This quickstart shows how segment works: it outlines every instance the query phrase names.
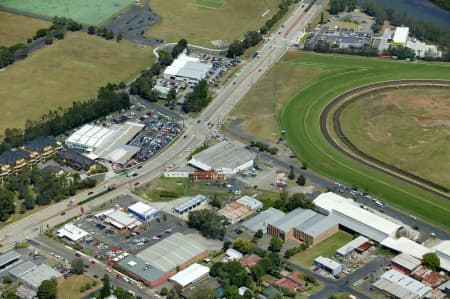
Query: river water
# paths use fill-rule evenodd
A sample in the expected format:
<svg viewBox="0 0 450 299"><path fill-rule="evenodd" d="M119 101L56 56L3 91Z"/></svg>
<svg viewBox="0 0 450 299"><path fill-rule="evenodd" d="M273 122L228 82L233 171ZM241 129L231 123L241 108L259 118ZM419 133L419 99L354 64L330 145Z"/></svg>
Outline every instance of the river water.
<svg viewBox="0 0 450 299"><path fill-rule="evenodd" d="M428 0L371 0L385 7L394 9L396 11L404 11L410 17L437 24L446 28L450 28L450 12L442 9L436 6Z"/></svg>

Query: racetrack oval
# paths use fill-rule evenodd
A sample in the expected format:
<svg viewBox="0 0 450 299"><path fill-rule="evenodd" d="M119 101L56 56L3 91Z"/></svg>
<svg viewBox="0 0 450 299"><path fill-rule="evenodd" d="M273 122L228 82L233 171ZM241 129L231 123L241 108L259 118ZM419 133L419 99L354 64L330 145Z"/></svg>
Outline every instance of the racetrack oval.
<svg viewBox="0 0 450 299"><path fill-rule="evenodd" d="M320 115L320 129L322 134L330 145L338 151L353 160L400 180L446 199L450 199L449 192L450 190L446 187L404 170L392 164L387 163L372 156L363 151L356 145L344 134L340 121L340 116L343 110L353 103L358 100L357 95L370 91L374 91L386 88L411 86L418 87L441 86L450 87L450 81L446 80L397 80L393 81L380 82L362 86L346 92L337 96L327 104ZM332 129L328 124L331 117ZM341 141L346 146L344 147L340 144ZM340 141L339 143L336 138Z"/></svg>

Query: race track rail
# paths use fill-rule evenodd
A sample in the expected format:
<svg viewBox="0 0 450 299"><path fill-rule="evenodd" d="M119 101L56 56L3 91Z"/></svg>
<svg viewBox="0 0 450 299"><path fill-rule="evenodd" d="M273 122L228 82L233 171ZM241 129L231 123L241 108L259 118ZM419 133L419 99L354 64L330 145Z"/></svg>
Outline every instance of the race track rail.
<svg viewBox="0 0 450 299"><path fill-rule="evenodd" d="M354 96L363 92L382 88L412 86L450 86L450 81L446 80L396 80L371 84L359 87L344 93L336 97L325 107L320 116L320 128L321 132L329 144L333 146L337 151L358 162L366 166L370 167L390 176L405 182L416 187L444 198L450 201L449 188L430 181L401 169L393 165L374 158L361 150L346 137L342 130L339 119L340 114L344 109L357 100ZM342 147L331 135L327 125L330 114L332 112L333 128L339 140L347 146L349 150Z"/></svg>

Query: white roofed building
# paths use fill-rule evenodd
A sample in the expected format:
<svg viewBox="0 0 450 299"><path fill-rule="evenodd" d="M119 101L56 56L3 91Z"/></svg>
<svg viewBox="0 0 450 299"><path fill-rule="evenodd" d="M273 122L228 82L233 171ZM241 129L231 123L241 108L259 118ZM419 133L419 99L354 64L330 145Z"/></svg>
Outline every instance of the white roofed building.
<svg viewBox="0 0 450 299"><path fill-rule="evenodd" d="M342 265L339 263L329 258L321 256L318 256L314 261L314 265L323 269L328 272L334 276L337 275L342 272Z"/></svg>
<svg viewBox="0 0 450 299"><path fill-rule="evenodd" d="M369 241L366 237L362 236L358 236L358 237L349 242L340 248L336 250L336 252L337 256L344 257L351 253L357 248L365 243Z"/></svg>
<svg viewBox="0 0 450 299"><path fill-rule="evenodd" d="M376 241L379 242L383 241L386 237L395 237L400 229L402 228L402 225L397 223L382 216L366 210L354 203L352 199L346 198L331 192L320 194L314 201L314 203L319 210L327 214L336 216L340 225Z"/></svg>
<svg viewBox="0 0 450 299"><path fill-rule="evenodd" d="M409 32L409 27L397 27L394 33L392 40L391 45L396 46L405 46L408 38Z"/></svg>
<svg viewBox="0 0 450 299"><path fill-rule="evenodd" d="M236 201L244 205L248 208L252 210L261 210L263 207L263 203L258 200L252 197L248 196L244 196L239 199Z"/></svg>
<svg viewBox="0 0 450 299"><path fill-rule="evenodd" d="M128 207L128 211L129 213L134 215L140 219L140 220L145 222L149 220L150 219L154 218L159 214L158 210L142 202L139 201L134 204Z"/></svg>
<svg viewBox="0 0 450 299"><path fill-rule="evenodd" d="M397 238L388 237L379 243L382 245L395 251L405 253L421 260L424 254L432 252L433 251L429 248L415 242L407 238L403 237L397 239Z"/></svg>
<svg viewBox="0 0 450 299"><path fill-rule="evenodd" d="M440 243L434 247L434 250L437 256L439 257L440 261L440 267L445 270L449 272L450 272L450 240L445 240Z"/></svg>
<svg viewBox="0 0 450 299"><path fill-rule="evenodd" d="M421 265L421 260L414 257L410 255L405 253L402 253L392 258L392 266L393 268L397 268L403 272L407 274L411 273L413 271L418 267Z"/></svg>
<svg viewBox="0 0 450 299"><path fill-rule="evenodd" d="M210 271L208 267L195 263L185 269L179 272L170 278L170 280L178 285L183 288L187 286L197 282L209 276L209 271Z"/></svg>
<svg viewBox="0 0 450 299"><path fill-rule="evenodd" d="M235 174L241 171L249 168L253 166L256 154L231 142L223 141L210 147L192 156L192 158L189 162L189 164L197 168L206 171L213 170L223 174Z"/></svg>
<svg viewBox="0 0 450 299"><path fill-rule="evenodd" d="M226 250L225 255L223 260L224 262L237 261L242 259L243 258L243 254L240 252L232 248L230 248Z"/></svg>
<svg viewBox="0 0 450 299"><path fill-rule="evenodd" d="M124 212L120 210L115 210L107 215L106 222L110 223L110 224L119 229L133 229L142 224L140 221Z"/></svg>
<svg viewBox="0 0 450 299"><path fill-rule="evenodd" d="M58 237L62 238L66 238L70 240L71 241L76 242L80 240L89 235L89 233L71 223L66 223L62 228L58 229L57 234Z"/></svg>
<svg viewBox="0 0 450 299"><path fill-rule="evenodd" d="M166 68L163 74L163 77L168 80L171 79L179 81L184 81L193 83L197 83L206 77L207 74L211 69L213 65L210 63L201 62L200 58L196 57L189 56L183 53L181 53L172 63L171 65Z"/></svg>

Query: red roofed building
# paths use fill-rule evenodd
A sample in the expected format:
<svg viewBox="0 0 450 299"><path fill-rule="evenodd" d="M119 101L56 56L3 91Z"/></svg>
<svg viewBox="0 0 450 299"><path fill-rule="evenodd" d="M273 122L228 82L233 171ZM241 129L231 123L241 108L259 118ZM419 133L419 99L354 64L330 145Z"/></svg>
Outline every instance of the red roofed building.
<svg viewBox="0 0 450 299"><path fill-rule="evenodd" d="M225 177L224 174L218 173L217 171L213 170L204 171L200 170L195 170L193 176L193 180L196 181L213 181L224 180Z"/></svg>
<svg viewBox="0 0 450 299"><path fill-rule="evenodd" d="M256 265L261 259L262 258L257 255L254 254L247 256L241 259L240 262L241 266L250 268Z"/></svg>
<svg viewBox="0 0 450 299"><path fill-rule="evenodd" d="M302 292L305 291L306 282L302 279L300 277L301 273L297 271L294 271L280 279L274 282L273 285L285 288L293 292L298 291Z"/></svg>
<svg viewBox="0 0 450 299"><path fill-rule="evenodd" d="M438 273L428 269L422 266L421 266L417 268L409 275L412 277L431 287L436 287L447 281L448 279L445 274Z"/></svg>

